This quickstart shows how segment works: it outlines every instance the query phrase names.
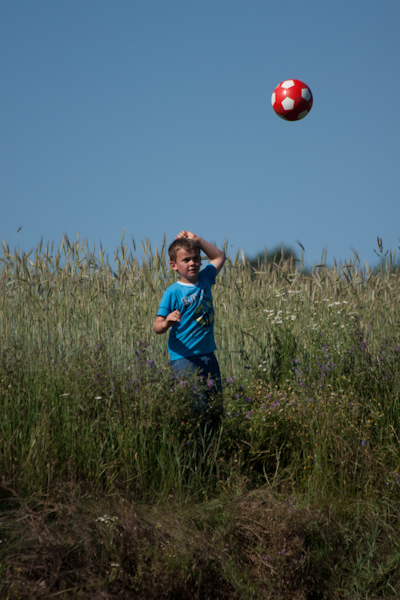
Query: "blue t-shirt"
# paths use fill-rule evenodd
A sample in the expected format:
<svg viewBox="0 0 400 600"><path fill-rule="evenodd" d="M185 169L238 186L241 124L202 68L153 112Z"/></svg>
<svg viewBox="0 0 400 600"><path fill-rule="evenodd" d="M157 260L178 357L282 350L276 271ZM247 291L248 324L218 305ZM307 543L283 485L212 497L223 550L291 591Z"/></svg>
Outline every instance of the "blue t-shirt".
<svg viewBox="0 0 400 600"><path fill-rule="evenodd" d="M213 329L214 323L214 313L211 290L211 286L215 283L216 275L216 268L210 263L206 268L199 272L197 284L189 284L177 282L167 288L162 297L157 315L165 317L175 310L179 310L181 314L181 322L175 324L170 328L168 344L168 348L171 360L175 360L189 356L207 354L213 352L216 348Z"/></svg>

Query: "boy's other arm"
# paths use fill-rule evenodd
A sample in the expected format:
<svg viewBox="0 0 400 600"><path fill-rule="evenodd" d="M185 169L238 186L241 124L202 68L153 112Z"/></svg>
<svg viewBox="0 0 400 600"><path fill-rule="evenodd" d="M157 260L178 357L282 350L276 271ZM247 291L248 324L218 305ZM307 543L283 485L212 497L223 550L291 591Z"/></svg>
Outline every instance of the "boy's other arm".
<svg viewBox="0 0 400 600"><path fill-rule="evenodd" d="M171 313L165 317L158 315L155 320L153 325L153 329L155 333L159 334L163 334L167 332L171 326L175 324L175 323L179 323L181 319L181 315L180 311L176 310Z"/></svg>
<svg viewBox="0 0 400 600"><path fill-rule="evenodd" d="M177 239L184 237L192 239L197 243L200 248L207 256L210 260L211 264L213 264L218 274L221 270L224 264L226 258L225 253L217 248L217 247L191 232L185 230L180 232L176 238Z"/></svg>

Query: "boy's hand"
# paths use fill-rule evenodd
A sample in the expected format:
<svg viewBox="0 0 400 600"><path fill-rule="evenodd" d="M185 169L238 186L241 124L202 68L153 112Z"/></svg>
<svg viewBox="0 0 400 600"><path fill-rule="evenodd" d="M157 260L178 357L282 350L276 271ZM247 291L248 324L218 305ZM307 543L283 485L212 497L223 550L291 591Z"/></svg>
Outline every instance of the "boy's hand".
<svg viewBox="0 0 400 600"><path fill-rule="evenodd" d="M177 235L175 239L185 238L189 239L196 240L198 236L197 237L194 233L184 230Z"/></svg>
<svg viewBox="0 0 400 600"><path fill-rule="evenodd" d="M176 310L165 317L159 315L156 318L153 325L153 330L158 334L163 334L167 332L169 328L173 326L175 323L179 323L181 320L181 315L180 311Z"/></svg>
<svg viewBox="0 0 400 600"><path fill-rule="evenodd" d="M166 320L169 325L169 323L172 325L177 322L179 323L181 320L181 315L180 311L176 310L167 315Z"/></svg>

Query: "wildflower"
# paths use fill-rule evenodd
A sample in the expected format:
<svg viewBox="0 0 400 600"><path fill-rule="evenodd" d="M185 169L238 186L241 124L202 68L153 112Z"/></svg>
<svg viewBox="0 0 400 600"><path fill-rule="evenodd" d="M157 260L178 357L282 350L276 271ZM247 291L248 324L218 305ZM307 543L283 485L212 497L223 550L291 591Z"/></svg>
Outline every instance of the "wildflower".
<svg viewBox="0 0 400 600"><path fill-rule="evenodd" d="M361 443L363 447L364 445L365 447L366 442L365 438Z"/></svg>
<svg viewBox="0 0 400 600"><path fill-rule="evenodd" d="M104 515L97 518L96 521L104 522L104 523L108 524L113 523L113 522L118 520L118 517L116 516L110 516L106 514L104 514Z"/></svg>
<svg viewBox="0 0 400 600"><path fill-rule="evenodd" d="M209 386L207 387L212 387L214 384L214 380L212 379L210 379L207 384Z"/></svg>
<svg viewBox="0 0 400 600"><path fill-rule="evenodd" d="M245 418L248 419L250 418L253 412L253 410L251 410L247 413Z"/></svg>
<svg viewBox="0 0 400 600"><path fill-rule="evenodd" d="M233 382L234 380L234 378L233 377L229 377L226 381L228 384Z"/></svg>
<svg viewBox="0 0 400 600"><path fill-rule="evenodd" d="M248 402L252 402L252 398L249 396L245 398L244 401Z"/></svg>

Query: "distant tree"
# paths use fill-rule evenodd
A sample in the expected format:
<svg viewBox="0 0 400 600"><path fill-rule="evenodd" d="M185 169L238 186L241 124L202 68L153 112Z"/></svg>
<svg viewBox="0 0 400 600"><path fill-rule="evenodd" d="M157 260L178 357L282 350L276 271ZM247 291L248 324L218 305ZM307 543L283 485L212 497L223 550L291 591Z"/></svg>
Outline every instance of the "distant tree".
<svg viewBox="0 0 400 600"><path fill-rule="evenodd" d="M287 246L282 245L280 246L275 246L272 250L268 250L266 246L264 252L260 252L255 256L248 259L251 266L256 269L263 265L278 264L285 262L295 261L299 261L298 257L293 249Z"/></svg>

